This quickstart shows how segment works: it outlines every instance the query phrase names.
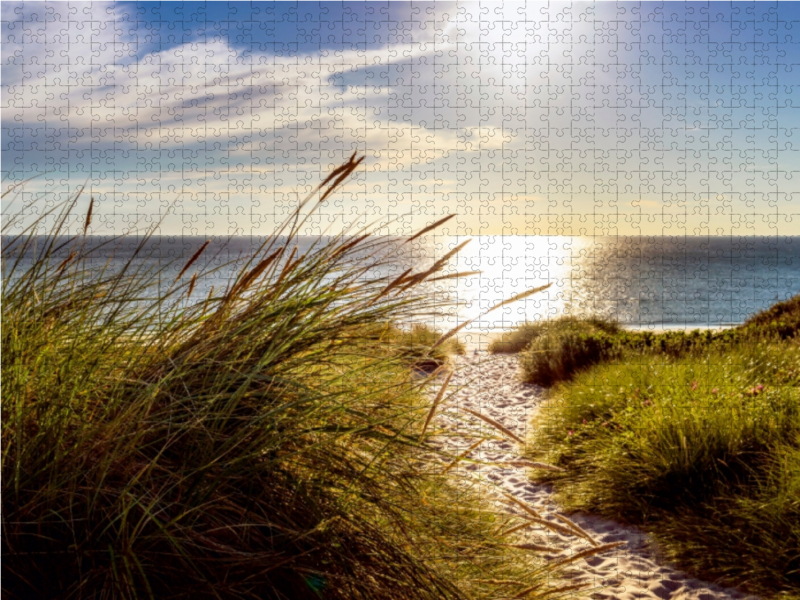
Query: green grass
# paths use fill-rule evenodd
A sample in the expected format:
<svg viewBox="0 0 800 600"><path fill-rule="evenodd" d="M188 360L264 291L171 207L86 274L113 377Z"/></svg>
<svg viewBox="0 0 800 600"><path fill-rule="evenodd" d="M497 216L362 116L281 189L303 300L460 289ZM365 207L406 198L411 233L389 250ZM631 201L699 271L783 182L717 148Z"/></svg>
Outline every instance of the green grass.
<svg viewBox="0 0 800 600"><path fill-rule="evenodd" d="M185 301L199 278L214 276L193 256L169 290L154 297L153 286L170 272L165 265L133 260L122 272L92 267L85 234L92 218L73 215L78 197L44 212L32 227L22 228L19 215L4 215L4 233L18 235L4 240L2 327L2 590L7 597L80 598L534 598L553 593L555 570L527 551L509 547L516 538L498 535L516 520L487 505L483 494L465 488L442 474L445 457L431 445L425 427L434 411L427 390L433 379L414 377L410 367L430 360L440 365L458 344L435 344L436 333L419 327L406 332L395 326L437 309L417 286L443 265L397 280L366 277L364 254L380 255L385 244L368 231L348 232L297 257L292 248L303 223L302 207L255 253L228 287L189 307ZM351 159L318 188L321 203L359 164ZM13 258L36 243L36 260L26 265ZM85 231L62 245L63 233L77 221Z"/></svg>
<svg viewBox="0 0 800 600"><path fill-rule="evenodd" d="M793 337L800 329L800 294L787 300L777 303L765 310L758 313L747 320L738 329L762 335L778 336L782 339Z"/></svg>
<svg viewBox="0 0 800 600"><path fill-rule="evenodd" d="M565 468L565 473L544 473L541 478L554 482L561 501L572 510L584 510L641 526L653 533L671 558L695 575L772 597L800 597L800 352L797 339L781 340L782 335L761 336L744 327L732 334L741 337L734 345L700 345L687 352L666 353L656 349L624 349L613 363L598 364L554 388L533 426L532 457Z"/></svg>
<svg viewBox="0 0 800 600"><path fill-rule="evenodd" d="M582 318L564 317L553 320L524 324L504 334L489 346L492 353L509 352L519 353L523 381L547 387L570 380L577 374L599 363L621 360L627 356L635 356L643 353L674 357L695 356L713 349L722 351L741 344L756 343L762 340L785 340L794 337L800 327L800 295L760 312L738 327L717 331L707 330L651 332L623 330L617 323L597 318Z"/></svg>
<svg viewBox="0 0 800 600"><path fill-rule="evenodd" d="M567 331L575 333L584 333L588 334L601 333L615 334L621 330L616 322L594 317L584 318L565 316L556 319L531 322L526 322L511 330L503 333L491 342L488 349L491 354L506 353L519 353L526 349L532 341L547 336L551 337Z"/></svg>
<svg viewBox="0 0 800 600"><path fill-rule="evenodd" d="M455 338L450 338L439 345L435 345L444 333L425 324L417 323L405 328L389 323L378 325L370 335L376 344L390 344L395 354L407 362L414 368L421 371L431 372L441 367L448 367L452 365L451 356L456 355L463 355L466 351L464 344Z"/></svg>
<svg viewBox="0 0 800 600"><path fill-rule="evenodd" d="M520 354L520 367L524 375L525 382L547 387L551 386L560 381L567 381L577 373L603 361L611 360L618 352L618 348L611 336L583 333L577 330L566 329L534 339L525 351Z"/></svg>

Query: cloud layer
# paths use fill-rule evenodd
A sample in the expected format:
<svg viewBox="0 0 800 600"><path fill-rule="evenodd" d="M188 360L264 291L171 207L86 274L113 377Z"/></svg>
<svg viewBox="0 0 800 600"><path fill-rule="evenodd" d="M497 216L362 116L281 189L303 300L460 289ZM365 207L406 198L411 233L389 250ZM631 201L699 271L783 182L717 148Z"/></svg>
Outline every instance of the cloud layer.
<svg viewBox="0 0 800 600"><path fill-rule="evenodd" d="M356 150L368 155L363 171L312 225L399 216L394 233L408 232L447 212L460 214L451 234L781 234L798 227L798 114L791 97L798 74L791 8L738 5L610 4L440 3L432 4L238 4L235 15L203 12L209 5L131 4L71 3L3 3L3 172L13 181L44 172L29 191L60 194L85 182L99 200L99 223L112 231L130 222L157 220L172 202L175 214L163 226L166 233L264 233L333 167Z"/></svg>

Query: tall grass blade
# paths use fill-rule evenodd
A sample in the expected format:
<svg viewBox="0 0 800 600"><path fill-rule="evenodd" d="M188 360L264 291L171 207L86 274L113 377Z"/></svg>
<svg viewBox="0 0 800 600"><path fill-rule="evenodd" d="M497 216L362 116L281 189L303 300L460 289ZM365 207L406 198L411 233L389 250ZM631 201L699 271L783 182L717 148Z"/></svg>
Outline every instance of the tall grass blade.
<svg viewBox="0 0 800 600"><path fill-rule="evenodd" d="M492 426L520 444L525 444L524 440L515 434L510 430L492 418L470 408L464 407L462 410L474 416Z"/></svg>
<svg viewBox="0 0 800 600"><path fill-rule="evenodd" d="M447 389L447 387L454 373L450 371L441 386L434 400L425 420L419 439L420 443L424 440L428 427L434 416L439 404Z"/></svg>

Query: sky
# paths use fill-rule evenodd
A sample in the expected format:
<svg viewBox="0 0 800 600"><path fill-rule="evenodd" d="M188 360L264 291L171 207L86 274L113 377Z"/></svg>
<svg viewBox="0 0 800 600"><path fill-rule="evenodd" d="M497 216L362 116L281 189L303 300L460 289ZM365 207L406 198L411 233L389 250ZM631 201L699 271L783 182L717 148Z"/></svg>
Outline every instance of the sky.
<svg viewBox="0 0 800 600"><path fill-rule="evenodd" d="M441 233L474 235L791 235L800 233L800 102L793 92L800 82L800 7L799 3L539 2L333 3L191 2L2 2L2 167L4 187L36 175L23 189L29 218L84 186L73 225L82 228L80 213L94 196L92 233L102 234L159 224L164 235L262 235L268 233L331 171L355 151L366 158L352 179L306 223L309 234L388 219L386 234L409 234L448 214L457 214Z"/></svg>

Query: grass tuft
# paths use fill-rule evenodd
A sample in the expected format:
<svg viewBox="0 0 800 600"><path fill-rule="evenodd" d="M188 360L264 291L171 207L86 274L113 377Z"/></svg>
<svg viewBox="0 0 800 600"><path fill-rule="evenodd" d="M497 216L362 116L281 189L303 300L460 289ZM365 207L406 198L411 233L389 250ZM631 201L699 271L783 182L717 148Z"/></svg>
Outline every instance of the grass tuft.
<svg viewBox="0 0 800 600"><path fill-rule="evenodd" d="M620 326L616 322L596 317L581 318L569 316L564 316L556 319L531 322L526 322L513 329L502 334L491 342L488 349L491 354L506 353L519 353L526 349L533 341L543 337L556 336L563 332L586 333L601 333L614 334L620 332Z"/></svg>
<svg viewBox="0 0 800 600"><path fill-rule="evenodd" d="M108 598L496 598L535 585L545 595L556 570L508 547L516 541L493 532L513 528L515 519L492 511L481 497L442 475L443 458L429 441L424 423L434 415L427 387L433 378L414 377L410 367L430 360L441 366L449 353L463 351L454 339L436 346L441 334L418 326L406 332L395 326L436 309L418 287L440 264L387 293L392 280L367 277L365 264L379 262L390 247L366 232L337 236L297 258L295 242L305 219L298 209L250 259L226 287L189 306L185 300L199 281L217 271L197 266L206 244L194 253L168 291L155 292L171 266L140 260L154 229L143 236L137 255L121 267L93 266L92 259L108 248L89 248L86 236L65 237L78 196L47 211L32 225L15 234L21 217L5 218L2 322L2 589L10 597ZM317 188L319 206L360 164L354 155Z"/></svg>
<svg viewBox="0 0 800 600"><path fill-rule="evenodd" d="M800 411L800 342L774 336L723 347L713 345L675 356L663 352L626 349L614 363L599 364L556 386L535 422L531 458L540 459L565 469L561 472L536 471L536 478L554 483L561 501L572 510L584 510L643 527L654 535L671 559L693 574L770 597L800 597Z"/></svg>
<svg viewBox="0 0 800 600"><path fill-rule="evenodd" d="M520 360L523 381L548 387L571 379L577 374L599 363L603 363L643 354L666 356L671 358L696 357L713 350L724 351L739 345L792 339L800 328L800 295L757 314L738 327L717 331L707 330L650 332L623 330L617 323L595 318L576 318L568 317L520 326L494 341L490 347L491 352L521 352Z"/></svg>

